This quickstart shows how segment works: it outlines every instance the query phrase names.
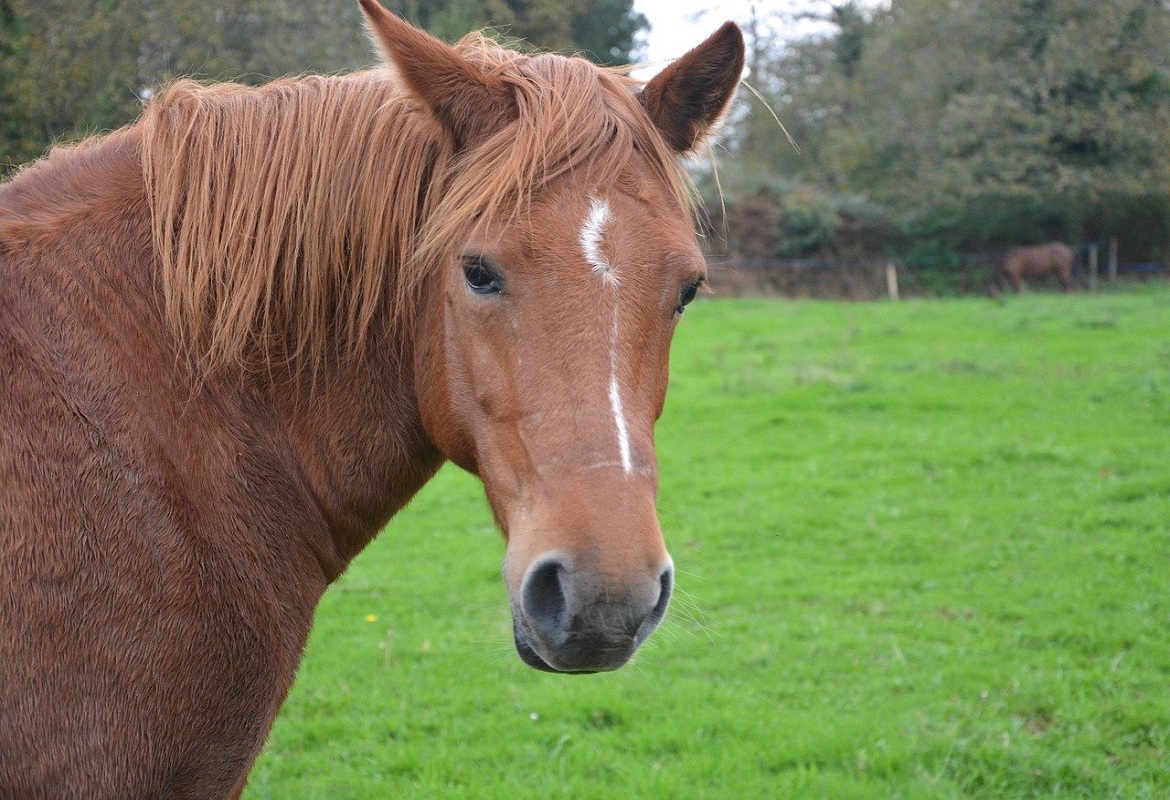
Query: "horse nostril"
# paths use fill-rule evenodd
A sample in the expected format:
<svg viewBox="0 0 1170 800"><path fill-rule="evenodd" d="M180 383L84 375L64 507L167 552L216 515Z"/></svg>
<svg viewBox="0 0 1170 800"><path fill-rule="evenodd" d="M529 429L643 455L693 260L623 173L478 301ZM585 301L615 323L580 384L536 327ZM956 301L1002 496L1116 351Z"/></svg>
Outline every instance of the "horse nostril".
<svg viewBox="0 0 1170 800"><path fill-rule="evenodd" d="M673 584L673 564L668 564L663 570L659 577L660 591L660 596L652 612L660 618L665 614L668 605L672 594Z"/></svg>
<svg viewBox="0 0 1170 800"><path fill-rule="evenodd" d="M660 592L657 601L641 625L639 633L640 637L648 636L664 617L671 597L673 586L673 566L669 563L660 574L659 581Z"/></svg>
<svg viewBox="0 0 1170 800"><path fill-rule="evenodd" d="M543 636L555 641L564 638L568 602L564 585L566 566L557 559L551 558L534 565L531 569L524 582L522 590L522 604L523 610L530 623L535 626Z"/></svg>
<svg viewBox="0 0 1170 800"><path fill-rule="evenodd" d="M636 643L640 644L654 631L665 617L672 593L673 587L673 566L668 562L667 566L663 569L658 578L659 594L652 607L646 612L644 617L638 622L634 637Z"/></svg>

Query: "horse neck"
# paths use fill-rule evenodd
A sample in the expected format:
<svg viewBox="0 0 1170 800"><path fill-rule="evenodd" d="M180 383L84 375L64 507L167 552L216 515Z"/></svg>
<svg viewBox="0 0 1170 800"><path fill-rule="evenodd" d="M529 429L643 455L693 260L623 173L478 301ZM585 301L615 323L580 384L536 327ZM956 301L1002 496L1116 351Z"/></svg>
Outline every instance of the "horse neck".
<svg viewBox="0 0 1170 800"><path fill-rule="evenodd" d="M225 365L212 375L201 375L184 360L163 318L162 291L140 161L138 132L132 127L73 150L61 149L0 187L0 262L8 252L18 273L23 262L40 283L55 287L43 302L56 304L61 293L84 306L63 308L50 336L61 360L84 378L86 395L117 395L120 418L96 422L109 432L110 446L133 451L155 444L139 440L144 432L165 439L170 480L205 514L231 514L280 549L291 536L320 563L326 579L332 579L436 470L442 459L424 434L413 393L411 333L401 328L373 332L363 357L327 360L309 380L250 364ZM278 506L281 530L251 518Z"/></svg>
<svg viewBox="0 0 1170 800"><path fill-rule="evenodd" d="M290 453L300 480L326 524L329 536L326 575L337 575L436 471L443 459L424 431L414 391L411 365L413 344L404 333L389 340L380 340L364 358L333 365L310 381L281 381L267 386L273 408L284 422Z"/></svg>
<svg viewBox="0 0 1170 800"><path fill-rule="evenodd" d="M259 534L277 537L272 543L277 548L290 536L317 561L326 580L331 582L433 475L444 459L428 437L422 424L412 376L414 347L411 332L398 327L373 331L369 345L360 356L339 356L309 369L295 362L285 367L227 366L203 377L178 358L179 399L211 417L219 437L207 450L211 463L227 448L237 448L255 461L229 480L240 483L239 489L226 487L226 495L242 490L250 495L239 505L260 508L284 505L293 507L286 530ZM260 469L275 473L263 476L263 485L254 482Z"/></svg>
<svg viewBox="0 0 1170 800"><path fill-rule="evenodd" d="M22 168L8 183L0 184L0 247L12 250L31 248L50 250L59 247L63 239L91 236L112 242L111 233L121 232L124 238L136 237L138 241L121 243L137 249L150 243L149 218L137 153L142 140L136 129L128 128L69 147L57 147L45 157Z"/></svg>

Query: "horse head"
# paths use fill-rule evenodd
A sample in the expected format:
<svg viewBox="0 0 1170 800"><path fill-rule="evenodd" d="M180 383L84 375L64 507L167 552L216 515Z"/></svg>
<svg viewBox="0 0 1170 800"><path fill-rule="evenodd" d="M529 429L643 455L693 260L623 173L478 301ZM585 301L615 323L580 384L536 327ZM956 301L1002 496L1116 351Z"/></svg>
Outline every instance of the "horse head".
<svg viewBox="0 0 1170 800"><path fill-rule="evenodd" d="M449 175L434 177L443 190L419 248L433 273L422 289L415 350L415 391L427 434L446 457L481 477L491 509L507 541L503 571L510 597L517 651L529 666L556 672L594 672L621 667L664 618L675 574L656 515L657 466L652 429L664 406L670 341L681 314L706 279L705 263L695 239L679 158L697 147L729 106L743 67L743 39L730 23L643 86L579 60L549 54L531 57L444 44L391 15L372 0L361 0L374 40L445 136L453 153Z"/></svg>

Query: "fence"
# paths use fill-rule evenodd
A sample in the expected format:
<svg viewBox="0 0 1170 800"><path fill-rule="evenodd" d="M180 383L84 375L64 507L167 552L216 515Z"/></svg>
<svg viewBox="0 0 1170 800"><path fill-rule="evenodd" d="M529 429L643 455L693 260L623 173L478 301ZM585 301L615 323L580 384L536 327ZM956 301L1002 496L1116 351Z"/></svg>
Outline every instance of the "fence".
<svg viewBox="0 0 1170 800"><path fill-rule="evenodd" d="M886 259L854 260L808 259L731 259L714 256L708 259L711 285L721 296L774 295L795 298L870 300L885 298L949 296L984 294L1002 257L998 254L965 255L948 263L915 263ZM1141 280L1164 277L1169 273L1165 263L1118 263L1116 243L1102 242L1077 246L1074 279L1078 288L1094 290L1103 282L1122 279ZM1030 284L1034 288L1059 288L1055 281Z"/></svg>
<svg viewBox="0 0 1170 800"><path fill-rule="evenodd" d="M763 294L799 298L868 300L890 297L940 296L982 293L986 288L995 267L988 261L972 261L955 265L910 265L902 262L886 260L850 261L828 260L735 260L712 258L708 261L711 285L719 295L734 296Z"/></svg>

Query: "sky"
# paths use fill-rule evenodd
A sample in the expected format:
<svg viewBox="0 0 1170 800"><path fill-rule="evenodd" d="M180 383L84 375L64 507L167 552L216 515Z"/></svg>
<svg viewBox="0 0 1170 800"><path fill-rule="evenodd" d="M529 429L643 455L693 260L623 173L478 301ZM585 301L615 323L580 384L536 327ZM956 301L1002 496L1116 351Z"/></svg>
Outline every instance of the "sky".
<svg viewBox="0 0 1170 800"><path fill-rule="evenodd" d="M651 24L651 29L646 56L649 62L662 62L678 57L702 41L728 19L745 20L750 16L750 0L653 0L635 0L634 9L647 17ZM760 6L776 6L778 2L765 0Z"/></svg>
<svg viewBox="0 0 1170 800"><path fill-rule="evenodd" d="M772 25L782 25L782 37L792 38L815 31L817 23L796 21L792 19L802 12L813 10L824 13L831 3L820 0L634 0L634 9L647 17L651 24L646 60L660 67L666 62L681 55L702 41L728 19L743 23L751 17L751 7L755 4L759 18L772 20ZM872 7L881 0L864 0L863 5ZM780 23L778 18L789 17L789 22ZM650 74L657 70L646 70ZM647 77L640 72L639 77Z"/></svg>

